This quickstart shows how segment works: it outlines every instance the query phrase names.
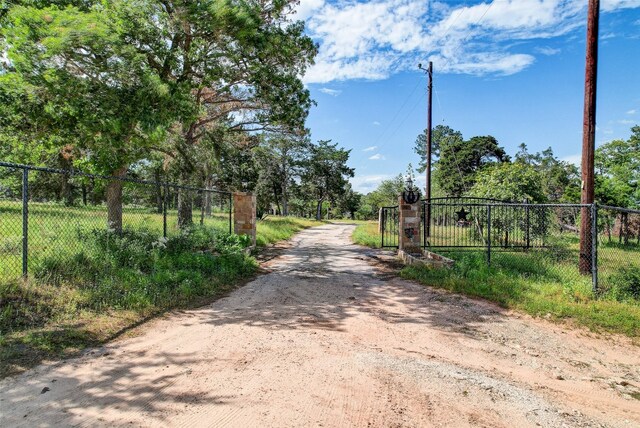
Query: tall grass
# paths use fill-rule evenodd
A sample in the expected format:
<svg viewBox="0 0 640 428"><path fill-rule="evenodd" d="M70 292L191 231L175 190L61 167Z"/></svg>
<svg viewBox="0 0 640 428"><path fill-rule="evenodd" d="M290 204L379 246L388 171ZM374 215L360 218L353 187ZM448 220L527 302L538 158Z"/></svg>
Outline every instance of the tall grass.
<svg viewBox="0 0 640 428"><path fill-rule="evenodd" d="M29 265L34 268L43 260L53 255L58 256L62 253L74 254L82 243L79 239L79 234L106 228L106 207L102 205L93 205L69 207L60 204L29 202L28 244L28 255ZM0 200L0 259L0 282L22 275L22 213L21 202ZM131 206L123 206L123 226L130 230L144 230L159 237L163 235L163 215L150 208ZM218 212L204 218L204 226L224 232L229 230L229 220L227 212ZM177 223L177 211L169 210L167 214L167 237L175 236L180 233ZM194 211L194 220L197 224L200 220Z"/></svg>

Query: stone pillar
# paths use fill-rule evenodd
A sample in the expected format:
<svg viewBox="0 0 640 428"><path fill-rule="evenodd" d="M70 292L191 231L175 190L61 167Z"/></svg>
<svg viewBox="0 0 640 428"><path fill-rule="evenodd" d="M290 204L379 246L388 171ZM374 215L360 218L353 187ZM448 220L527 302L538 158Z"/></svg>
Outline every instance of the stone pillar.
<svg viewBox="0 0 640 428"><path fill-rule="evenodd" d="M398 232L399 242L399 250L403 251L410 254L421 254L422 252L421 246L420 215L420 200L413 204L406 204L401 195L399 201L399 228Z"/></svg>
<svg viewBox="0 0 640 428"><path fill-rule="evenodd" d="M251 243L254 247L256 244L256 196L251 193L237 192L233 194L234 220L234 232L239 235L249 235L251 239Z"/></svg>
<svg viewBox="0 0 640 428"><path fill-rule="evenodd" d="M378 230L381 235L383 232L383 208L379 208L378 225Z"/></svg>

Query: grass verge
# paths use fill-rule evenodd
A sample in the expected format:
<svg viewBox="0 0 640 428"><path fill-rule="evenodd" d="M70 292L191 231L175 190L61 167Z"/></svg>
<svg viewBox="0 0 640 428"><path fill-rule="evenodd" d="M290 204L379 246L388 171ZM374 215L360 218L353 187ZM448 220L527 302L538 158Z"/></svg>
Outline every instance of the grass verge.
<svg viewBox="0 0 640 428"><path fill-rule="evenodd" d="M367 246L373 248L380 248L381 244L381 239L380 235L378 231L378 223L373 221L362 223L357 225L352 234L352 240L357 244Z"/></svg>
<svg viewBox="0 0 640 428"><path fill-rule="evenodd" d="M521 311L536 317L541 317L574 325L586 327L593 331L622 334L633 338L637 344L640 339L640 273L638 269L614 265L605 256L600 261L607 276L602 278L602 290L597 296L592 292L590 277L579 276L572 253L563 255L553 251L522 253L497 253L493 255L491 267L487 266L485 253L481 251L459 251L442 253L456 262L452 269L435 269L427 267L409 266L402 269L401 276L431 286L492 301L503 307ZM380 236L377 229L378 224L374 223L359 225L353 233L354 242L376 248L380 247Z"/></svg>
<svg viewBox="0 0 640 428"><path fill-rule="evenodd" d="M303 218L291 217L267 217L257 222L257 233L256 240L257 246L262 247L280 241L288 239L301 230L311 227L323 224L322 222Z"/></svg>

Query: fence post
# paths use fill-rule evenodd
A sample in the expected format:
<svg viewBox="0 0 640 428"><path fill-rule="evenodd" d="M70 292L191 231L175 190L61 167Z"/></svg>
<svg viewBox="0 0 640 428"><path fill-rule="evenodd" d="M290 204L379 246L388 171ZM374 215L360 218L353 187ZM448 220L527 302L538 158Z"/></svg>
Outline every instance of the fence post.
<svg viewBox="0 0 640 428"><path fill-rule="evenodd" d="M592 248L591 254L592 258L592 288L594 293L597 293L598 289L598 265L597 242L598 238L597 229L597 223L598 211L597 204L594 202L591 206L591 210L592 244L591 242Z"/></svg>
<svg viewBox="0 0 640 428"><path fill-rule="evenodd" d="M491 264L491 205L487 205L487 263L489 267Z"/></svg>
<svg viewBox="0 0 640 428"><path fill-rule="evenodd" d="M233 230L232 229L232 206L233 196L230 192L229 197L229 234L232 234Z"/></svg>
<svg viewBox="0 0 640 428"><path fill-rule="evenodd" d="M22 249L22 265L23 277L27 278L28 272L28 202L29 198L28 191L28 173L29 171L27 167L23 167L22 194L22 232L23 236Z"/></svg>
<svg viewBox="0 0 640 428"><path fill-rule="evenodd" d="M525 208L526 212L526 249L529 250L530 248L530 212L529 203L528 199L525 199L525 204L526 204Z"/></svg>
<svg viewBox="0 0 640 428"><path fill-rule="evenodd" d="M163 237L167 239L167 213L168 197L168 193L169 187L166 183L164 187L163 214Z"/></svg>
<svg viewBox="0 0 640 428"><path fill-rule="evenodd" d="M382 208L380 208L379 217L379 225L381 240L381 248L385 249L384 248L384 243L385 223L385 217L386 211Z"/></svg>
<svg viewBox="0 0 640 428"><path fill-rule="evenodd" d="M428 220L430 223L430 215L427 215L427 209L431 210L430 209L430 202L429 201L421 203L422 207L422 212L423 234L423 241L422 245L424 249L428 247L428 238L430 235L430 224L426 224Z"/></svg>

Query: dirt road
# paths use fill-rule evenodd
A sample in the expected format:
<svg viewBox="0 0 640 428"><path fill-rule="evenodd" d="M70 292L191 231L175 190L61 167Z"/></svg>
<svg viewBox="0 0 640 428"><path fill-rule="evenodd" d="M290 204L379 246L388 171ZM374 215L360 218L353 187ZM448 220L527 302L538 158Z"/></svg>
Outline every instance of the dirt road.
<svg viewBox="0 0 640 428"><path fill-rule="evenodd" d="M623 339L596 339L581 331L566 331L555 325L502 311L494 305L430 289L391 276L375 266L374 251L350 244L351 225L325 225L297 234L291 247L267 265L271 271L228 296L205 308L172 315L152 323L142 335L96 349L79 358L41 367L0 383L0 426L230 426L234 427L451 426L590 426L640 427L640 369L640 350Z"/></svg>

